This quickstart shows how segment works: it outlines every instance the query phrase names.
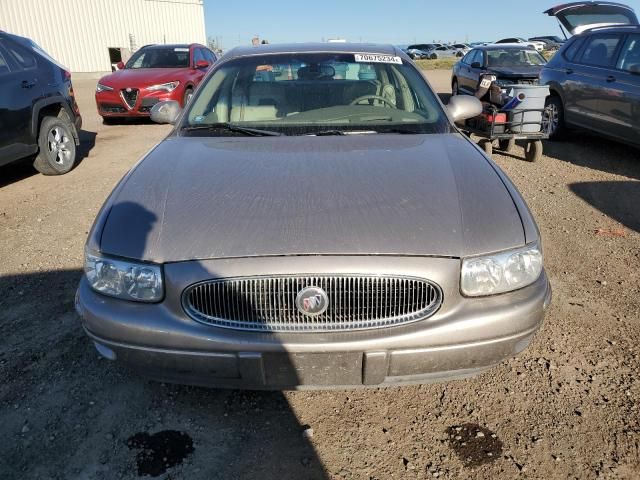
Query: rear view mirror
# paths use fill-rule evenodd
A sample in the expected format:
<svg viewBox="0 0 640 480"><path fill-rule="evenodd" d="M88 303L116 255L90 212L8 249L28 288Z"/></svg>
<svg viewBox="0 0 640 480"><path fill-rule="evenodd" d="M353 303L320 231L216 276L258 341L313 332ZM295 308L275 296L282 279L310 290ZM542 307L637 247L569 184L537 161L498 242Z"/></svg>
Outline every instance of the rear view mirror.
<svg viewBox="0 0 640 480"><path fill-rule="evenodd" d="M125 66L124 62L121 61L117 63L117 69L120 70L124 69L125 67Z"/></svg>
<svg viewBox="0 0 640 480"><path fill-rule="evenodd" d="M473 62L471 65L472 68L481 68L482 66L480 62Z"/></svg>
<svg viewBox="0 0 640 480"><path fill-rule="evenodd" d="M170 100L172 101L162 101L155 104L152 108L150 114L151 120L157 123L164 124L175 124L176 121L181 111L180 104L176 101Z"/></svg>
<svg viewBox="0 0 640 480"><path fill-rule="evenodd" d="M448 111L455 122L478 116L482 113L482 104L479 99L473 96L461 95L456 95L451 98L447 106Z"/></svg>

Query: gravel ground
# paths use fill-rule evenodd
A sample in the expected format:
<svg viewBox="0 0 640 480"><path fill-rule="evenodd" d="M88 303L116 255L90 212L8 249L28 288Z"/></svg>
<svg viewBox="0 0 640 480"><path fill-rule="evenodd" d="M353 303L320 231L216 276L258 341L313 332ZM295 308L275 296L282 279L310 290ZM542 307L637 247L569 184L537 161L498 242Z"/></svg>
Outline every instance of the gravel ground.
<svg viewBox="0 0 640 480"><path fill-rule="evenodd" d="M544 325L531 346L519 356L475 378L444 384L353 391L265 393L209 390L148 382L99 357L82 332L72 302L81 270L83 240L101 204L116 182L146 150L168 133L169 127L142 123L108 127L99 123L92 97L93 80L75 81L85 123L83 161L72 173L58 178L34 174L28 165L2 168L0 183L0 328L0 477L4 479L129 479L148 474L164 479L293 478L297 479L346 478L640 478L640 210L640 156L638 150L577 133L565 143L545 144L545 156L535 165L524 161L521 146L511 155L494 155L495 160L509 174L526 198L541 228L554 297ZM434 71L427 74L439 91L447 91L449 73Z"/></svg>

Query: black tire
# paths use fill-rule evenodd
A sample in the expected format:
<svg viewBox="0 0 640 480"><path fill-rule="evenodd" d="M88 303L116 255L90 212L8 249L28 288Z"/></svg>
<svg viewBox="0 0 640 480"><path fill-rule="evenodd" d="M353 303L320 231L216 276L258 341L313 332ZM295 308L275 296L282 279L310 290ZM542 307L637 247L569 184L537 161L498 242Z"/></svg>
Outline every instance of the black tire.
<svg viewBox="0 0 640 480"><path fill-rule="evenodd" d="M459 89L458 79L454 78L452 84L452 96L455 96L460 94Z"/></svg>
<svg viewBox="0 0 640 480"><path fill-rule="evenodd" d="M44 175L59 175L67 173L75 166L76 160L76 149L75 140L72 134L72 128L68 121L63 118L53 117L48 116L43 118L40 125L38 140L39 152L36 157L33 164L36 169Z"/></svg>
<svg viewBox="0 0 640 480"><path fill-rule="evenodd" d="M438 55L436 53L432 53L430 56L430 59L434 60L438 59Z"/></svg>
<svg viewBox="0 0 640 480"><path fill-rule="evenodd" d="M508 139L504 138L506 139L499 139L498 141L498 145L500 150L508 153L512 151L515 145L515 139Z"/></svg>
<svg viewBox="0 0 640 480"><path fill-rule="evenodd" d="M183 98L183 108L186 107L191 98L193 94L193 89L191 88L186 88L185 91Z"/></svg>
<svg viewBox="0 0 640 480"><path fill-rule="evenodd" d="M530 162L534 162L538 161L542 157L543 151L543 145L541 140L537 140L535 141L530 141L526 143L525 148L525 156L526 160Z"/></svg>
<svg viewBox="0 0 640 480"><path fill-rule="evenodd" d="M545 104L546 109L543 115L543 129L546 129L547 122L552 122L552 124L549 128L549 138L552 140L558 140L563 138L566 132L566 128L564 120L564 109L562 99L556 95L552 95L547 98Z"/></svg>
<svg viewBox="0 0 640 480"><path fill-rule="evenodd" d="M481 139L478 144L488 156L491 156L493 152L493 144L491 140L487 139Z"/></svg>

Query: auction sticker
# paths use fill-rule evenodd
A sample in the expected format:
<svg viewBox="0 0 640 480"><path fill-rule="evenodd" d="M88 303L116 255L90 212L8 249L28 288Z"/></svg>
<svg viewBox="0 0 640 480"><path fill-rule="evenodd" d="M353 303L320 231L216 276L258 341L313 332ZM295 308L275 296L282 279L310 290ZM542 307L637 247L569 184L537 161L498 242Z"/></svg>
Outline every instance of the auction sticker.
<svg viewBox="0 0 640 480"><path fill-rule="evenodd" d="M387 55L381 54L354 54L355 60L356 62L379 63L402 64L402 59L398 56Z"/></svg>

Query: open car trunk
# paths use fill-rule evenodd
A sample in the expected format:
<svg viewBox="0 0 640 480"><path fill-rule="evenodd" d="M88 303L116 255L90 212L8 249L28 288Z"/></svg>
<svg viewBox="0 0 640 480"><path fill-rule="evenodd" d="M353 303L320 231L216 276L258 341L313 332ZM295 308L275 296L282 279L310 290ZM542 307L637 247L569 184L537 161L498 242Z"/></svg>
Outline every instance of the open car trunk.
<svg viewBox="0 0 640 480"><path fill-rule="evenodd" d="M597 27L620 25L638 25L638 20L632 8L623 4L611 2L587 1L569 3L557 6L543 12L550 16L555 16L563 27L573 35L578 34L586 30Z"/></svg>

